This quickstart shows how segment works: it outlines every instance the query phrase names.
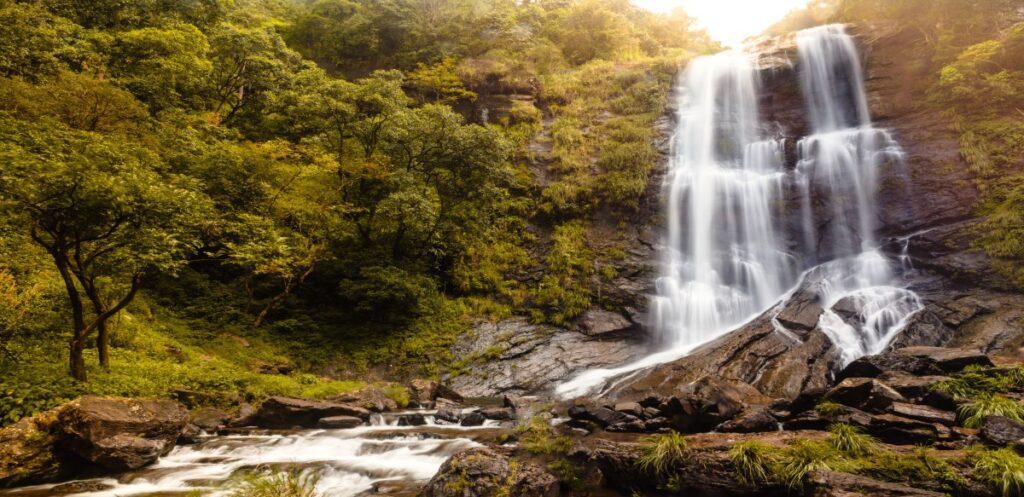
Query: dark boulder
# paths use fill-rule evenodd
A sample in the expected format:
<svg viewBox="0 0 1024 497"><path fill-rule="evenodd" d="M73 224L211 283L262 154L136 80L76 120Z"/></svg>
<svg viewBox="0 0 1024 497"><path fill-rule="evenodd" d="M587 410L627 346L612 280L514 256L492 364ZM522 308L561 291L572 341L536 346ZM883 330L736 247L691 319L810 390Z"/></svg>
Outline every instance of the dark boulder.
<svg viewBox="0 0 1024 497"><path fill-rule="evenodd" d="M318 420L317 425L318 428L331 429L347 429L356 427L362 425L363 420L357 417L349 416L330 416Z"/></svg>
<svg viewBox="0 0 1024 497"><path fill-rule="evenodd" d="M251 426L255 424L257 411L251 404L246 403L242 403L239 407L237 412L234 418L228 422L227 426L236 428L239 427Z"/></svg>
<svg viewBox="0 0 1024 497"><path fill-rule="evenodd" d="M447 408L443 408L437 410L434 416L436 421L440 422L443 424L458 424L462 418L461 412L457 409Z"/></svg>
<svg viewBox="0 0 1024 497"><path fill-rule="evenodd" d="M786 301L783 308L776 317L780 324L789 330L800 335L805 334L815 328L823 311L820 300L819 292L811 288L801 287L791 298Z"/></svg>
<svg viewBox="0 0 1024 497"><path fill-rule="evenodd" d="M777 419L770 413L768 408L764 406L753 406L746 409L732 419L721 424L715 430L721 432L743 433L766 432L779 430L779 425Z"/></svg>
<svg viewBox="0 0 1024 497"><path fill-rule="evenodd" d="M862 357L852 362L837 375L837 380L853 377L877 377L886 372L900 371L918 376L941 375L958 372L969 366L991 367L993 364L988 356L980 351L951 348L922 346L916 346L897 349L872 356Z"/></svg>
<svg viewBox="0 0 1024 497"><path fill-rule="evenodd" d="M898 392L907 399L920 399L926 396L932 391L931 386L946 379L946 376L918 376L900 371L890 371L879 375L878 379Z"/></svg>
<svg viewBox="0 0 1024 497"><path fill-rule="evenodd" d="M282 397L271 397L262 404L255 415L254 422L258 426L270 428L315 427L320 419L335 416L353 416L365 420L369 418L370 412L362 407L328 402Z"/></svg>
<svg viewBox="0 0 1024 497"><path fill-rule="evenodd" d="M482 413L478 412L472 412L462 417L460 424L462 426L479 426L483 425L486 419Z"/></svg>
<svg viewBox="0 0 1024 497"><path fill-rule="evenodd" d="M422 426L427 424L426 420L423 414L417 413L413 413L400 416L397 421L398 426Z"/></svg>
<svg viewBox="0 0 1024 497"><path fill-rule="evenodd" d="M898 392L881 382L872 378L846 378L826 393L825 398L838 403L870 412L883 412L894 402L900 402L905 400Z"/></svg>
<svg viewBox="0 0 1024 497"><path fill-rule="evenodd" d="M886 443L897 445L927 445L932 444L941 439L948 439L952 437L954 432L940 424L931 423L889 414L873 415L869 423L865 428L867 432Z"/></svg>
<svg viewBox="0 0 1024 497"><path fill-rule="evenodd" d="M191 414L191 423L203 430L209 432L213 432L224 426L231 419L231 415L225 411L221 409L213 407L203 407L195 410Z"/></svg>
<svg viewBox="0 0 1024 497"><path fill-rule="evenodd" d="M628 421L616 423L608 426L606 430L610 432L639 433L649 431L645 422L639 419L634 418L634 419Z"/></svg>
<svg viewBox="0 0 1024 497"><path fill-rule="evenodd" d="M682 403L685 417L677 419L677 429L689 432L705 432L726 421L731 419L752 405L769 405L772 401L748 384L740 382L730 382L714 376L707 376L688 385L681 390Z"/></svg>
<svg viewBox="0 0 1024 497"><path fill-rule="evenodd" d="M515 420L515 414L513 410L505 408L486 408L478 411L484 418L492 420L506 421Z"/></svg>
<svg viewBox="0 0 1024 497"><path fill-rule="evenodd" d="M448 459L420 492L419 497L494 497L498 496L511 497L556 497L559 493L559 480L542 466L529 462L515 461L493 449L484 447L471 449L458 453Z"/></svg>
<svg viewBox="0 0 1024 497"><path fill-rule="evenodd" d="M644 408L638 402L622 402L614 405L614 410L635 417L642 418L646 416Z"/></svg>
<svg viewBox="0 0 1024 497"><path fill-rule="evenodd" d="M433 393L433 400L441 399L441 398L460 403L464 401L463 396L448 386L442 384L438 384Z"/></svg>
<svg viewBox="0 0 1024 497"><path fill-rule="evenodd" d="M414 379L409 384L407 388L410 398L410 403L418 407L430 407L435 398L435 391L438 384L434 380L420 379Z"/></svg>
<svg viewBox="0 0 1024 497"><path fill-rule="evenodd" d="M571 419L592 422L602 427L606 427L623 423L627 423L638 420L636 417L604 407L598 407L577 405L570 408L568 413Z"/></svg>
<svg viewBox="0 0 1024 497"><path fill-rule="evenodd" d="M980 435L985 441L995 445L1003 446L1012 444L1024 438L1024 424L1013 420L1003 416L994 415L990 415L983 418L980 431Z"/></svg>

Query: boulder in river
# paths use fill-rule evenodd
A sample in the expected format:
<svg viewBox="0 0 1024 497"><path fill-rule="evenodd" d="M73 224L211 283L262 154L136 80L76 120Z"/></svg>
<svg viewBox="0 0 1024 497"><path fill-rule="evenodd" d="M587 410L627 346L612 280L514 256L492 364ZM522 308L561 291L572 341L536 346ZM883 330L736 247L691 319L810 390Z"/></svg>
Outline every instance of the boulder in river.
<svg viewBox="0 0 1024 497"><path fill-rule="evenodd" d="M332 416L328 417L322 418L317 422L317 427L328 429L344 429L353 428L359 426L363 423L363 420L357 417L349 416Z"/></svg>
<svg viewBox="0 0 1024 497"><path fill-rule="evenodd" d="M375 386L368 386L356 391L343 394L329 398L328 401L358 406L374 412L396 411L399 407L396 401L389 397L383 389Z"/></svg>
<svg viewBox="0 0 1024 497"><path fill-rule="evenodd" d="M269 428L315 427L321 418L336 416L353 416L365 420L369 418L370 413L366 408L344 404L284 397L272 397L264 402L257 411L254 421L256 425Z"/></svg>
<svg viewBox="0 0 1024 497"><path fill-rule="evenodd" d="M518 497L556 497L559 493L559 483L557 478L541 466L530 462L515 461L493 449L483 447L471 449L455 454L446 461L435 475L420 492L419 497L491 497L495 496Z"/></svg>
<svg viewBox="0 0 1024 497"><path fill-rule="evenodd" d="M172 449L189 418L188 411L180 403L169 400L152 400L118 399L93 396L86 396L61 406L58 416L61 444L83 459L108 469L117 471L140 468L151 463Z"/></svg>
<svg viewBox="0 0 1024 497"><path fill-rule="evenodd" d="M62 474L62 467L55 451L55 445L59 439L52 429L55 424L57 411L52 410L30 418L25 418L14 424L0 429L0 488L9 486L54 480Z"/></svg>

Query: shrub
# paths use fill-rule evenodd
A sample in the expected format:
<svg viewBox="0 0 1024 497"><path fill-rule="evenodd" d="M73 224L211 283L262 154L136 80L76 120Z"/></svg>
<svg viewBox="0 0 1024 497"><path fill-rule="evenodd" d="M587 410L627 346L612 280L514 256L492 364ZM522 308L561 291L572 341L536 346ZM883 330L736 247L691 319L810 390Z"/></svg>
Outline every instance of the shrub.
<svg viewBox="0 0 1024 497"><path fill-rule="evenodd" d="M550 415L543 414L533 416L524 423L517 427L516 431L519 436L519 446L531 454L542 455L565 454L572 445L572 438L564 436L557 436L553 428L550 424Z"/></svg>
<svg viewBox="0 0 1024 497"><path fill-rule="evenodd" d="M652 473L660 477L667 477L678 464L685 460L688 443L684 436L674 431L669 433L649 436L642 439L641 444L642 455L637 461L637 465L641 470Z"/></svg>
<svg viewBox="0 0 1024 497"><path fill-rule="evenodd" d="M1018 455L1010 447L997 450L982 452L976 459L974 467L974 475L976 479L998 492L1004 497L1018 497L1024 494L1024 458Z"/></svg>
<svg viewBox="0 0 1024 497"><path fill-rule="evenodd" d="M1017 401L1003 396L990 394L977 397L974 401L959 406L957 410L963 426L970 428L978 428L986 415L997 415L1006 417L1019 422L1024 422L1024 407Z"/></svg>

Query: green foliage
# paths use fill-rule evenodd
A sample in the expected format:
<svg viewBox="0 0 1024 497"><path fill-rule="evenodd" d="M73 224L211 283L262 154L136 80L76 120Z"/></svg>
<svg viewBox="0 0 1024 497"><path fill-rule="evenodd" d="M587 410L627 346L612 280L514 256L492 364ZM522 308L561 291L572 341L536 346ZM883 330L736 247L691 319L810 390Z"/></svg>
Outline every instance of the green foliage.
<svg viewBox="0 0 1024 497"><path fill-rule="evenodd" d="M833 469L841 460L842 455L832 444L819 441L799 440L783 451L774 471L776 479L792 490L800 488L803 484L804 478L807 473L820 469L826 470Z"/></svg>
<svg viewBox="0 0 1024 497"><path fill-rule="evenodd" d="M829 426L829 432L828 443L834 448L845 455L853 457L861 457L869 455L873 453L877 450L877 441L875 438L865 434L857 427L844 423L835 423Z"/></svg>
<svg viewBox="0 0 1024 497"><path fill-rule="evenodd" d="M688 443L685 437L680 433L673 431L669 433L653 435L643 438L640 442L641 455L636 462L639 469L652 474L660 478L668 478L675 470L676 466L686 459L687 455Z"/></svg>
<svg viewBox="0 0 1024 497"><path fill-rule="evenodd" d="M983 451L976 457L974 467L974 477L986 485L994 491L999 492L1002 497L1018 497L1024 494L1024 459L1010 447L991 451Z"/></svg>
<svg viewBox="0 0 1024 497"><path fill-rule="evenodd" d="M729 457L736 475L741 481L752 484L770 481L772 473L772 466L775 462L774 449L765 443L757 441L749 441L736 444L729 449Z"/></svg>
<svg viewBox="0 0 1024 497"><path fill-rule="evenodd" d="M816 413L820 415L820 416L829 417L838 415L844 412L843 406L833 401L823 400L816 405L814 409Z"/></svg>
<svg viewBox="0 0 1024 497"><path fill-rule="evenodd" d="M516 427L516 432L519 439L519 446L529 453L537 455L564 455L572 445L572 438L565 436L558 436L551 424L551 416L547 414L533 415L523 423Z"/></svg>
<svg viewBox="0 0 1024 497"><path fill-rule="evenodd" d="M959 419L963 426L970 428L979 428L984 417L991 415L1003 416L1019 422L1024 422L1024 406L1019 401L999 395L988 394L978 396L966 404L961 404L957 410Z"/></svg>
<svg viewBox="0 0 1024 497"><path fill-rule="evenodd" d="M314 472L293 469L285 472L264 471L247 476L229 495L233 497L317 497L321 495L316 489L319 478Z"/></svg>

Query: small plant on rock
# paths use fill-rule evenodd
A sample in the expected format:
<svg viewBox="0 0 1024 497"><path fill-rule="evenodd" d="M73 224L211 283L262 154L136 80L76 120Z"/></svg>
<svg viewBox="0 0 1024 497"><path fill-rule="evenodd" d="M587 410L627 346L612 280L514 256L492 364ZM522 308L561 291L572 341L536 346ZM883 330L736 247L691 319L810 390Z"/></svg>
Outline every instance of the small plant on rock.
<svg viewBox="0 0 1024 497"><path fill-rule="evenodd" d="M762 442L756 441L749 441L734 445L728 453L738 479L746 483L752 483L770 481L772 472L770 467L776 462L772 454L772 447Z"/></svg>
<svg viewBox="0 0 1024 497"><path fill-rule="evenodd" d="M877 440L869 435L863 433L859 428L849 424L843 423L834 423L829 428L830 434L828 438L828 443L834 448L845 455L855 457L860 457L868 455L877 451Z"/></svg>
<svg viewBox="0 0 1024 497"><path fill-rule="evenodd" d="M969 428L979 428L983 419L989 415L1000 415L1019 422L1024 422L1024 407L1016 400L998 395L983 395L970 402L957 408L962 425Z"/></svg>
<svg viewBox="0 0 1024 497"><path fill-rule="evenodd" d="M673 431L669 433L654 435L646 437L641 440L642 455L637 461L637 466L643 470L662 477L670 475L673 469L686 458L688 443L685 437L680 433Z"/></svg>
<svg viewBox="0 0 1024 497"><path fill-rule="evenodd" d="M1024 458L1016 454L1015 450L1008 448L982 452L977 457L974 468L974 474L975 478L1001 494L1002 497L1019 497L1024 495Z"/></svg>
<svg viewBox="0 0 1024 497"><path fill-rule="evenodd" d="M833 401L823 400L815 406L814 410L819 416L826 417L836 416L844 412L843 406L840 404Z"/></svg>
<svg viewBox="0 0 1024 497"><path fill-rule="evenodd" d="M810 472L819 469L830 469L841 461L841 455L829 444L821 441L805 440L799 440L784 451L778 463L774 467L776 478L792 490L798 489L802 486L805 475Z"/></svg>
<svg viewBox="0 0 1024 497"><path fill-rule="evenodd" d="M565 454L572 445L572 438L565 436L558 436L550 423L550 415L542 414L530 417L526 422L516 428L519 439L519 445L527 452L537 455Z"/></svg>

